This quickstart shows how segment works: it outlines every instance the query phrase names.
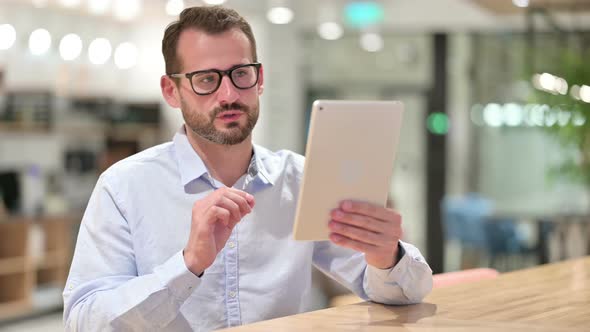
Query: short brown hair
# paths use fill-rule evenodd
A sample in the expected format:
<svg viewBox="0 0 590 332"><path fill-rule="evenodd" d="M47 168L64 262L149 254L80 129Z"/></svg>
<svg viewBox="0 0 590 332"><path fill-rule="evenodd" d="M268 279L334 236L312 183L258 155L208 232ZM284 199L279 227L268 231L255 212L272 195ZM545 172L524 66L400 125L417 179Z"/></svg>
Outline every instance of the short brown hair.
<svg viewBox="0 0 590 332"><path fill-rule="evenodd" d="M257 62L256 42L251 27L247 21L234 10L221 6L198 6L184 9L180 14L178 20L171 23L166 28L162 42L162 52L164 57L166 69L166 74L178 73L182 69L182 65L177 53L177 46L180 34L184 30L188 28L194 28L203 31L208 34L217 34L225 32L234 28L240 29L246 36L249 39L252 51L253 61Z"/></svg>

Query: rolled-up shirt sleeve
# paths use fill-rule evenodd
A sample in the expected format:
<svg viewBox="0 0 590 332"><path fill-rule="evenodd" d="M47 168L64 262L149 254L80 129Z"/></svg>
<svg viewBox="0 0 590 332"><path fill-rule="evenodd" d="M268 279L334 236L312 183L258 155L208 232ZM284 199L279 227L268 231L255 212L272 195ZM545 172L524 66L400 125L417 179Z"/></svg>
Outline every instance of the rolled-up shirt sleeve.
<svg viewBox="0 0 590 332"><path fill-rule="evenodd" d="M64 301L64 322L67 331L147 330L168 325L179 314L181 305L200 284L200 279L186 268L181 250L160 265L155 267L152 273L138 276L133 249L132 239L123 207L117 200L105 178L101 176L91 197L81 224L75 251L70 271L63 295Z"/></svg>
<svg viewBox="0 0 590 332"><path fill-rule="evenodd" d="M432 289L432 271L417 248L410 244L400 241L401 258L391 269L379 269L367 264L363 254L325 242L316 242L314 250L314 265L323 272L349 289L358 296L363 299L385 304L397 305L419 303Z"/></svg>
<svg viewBox="0 0 590 332"><path fill-rule="evenodd" d="M421 302L424 297L429 294L433 287L432 271L417 248L410 244L400 241L399 246L403 253L401 258L392 269L380 269L367 265L363 282L363 288L369 299L376 302L387 304L409 304Z"/></svg>

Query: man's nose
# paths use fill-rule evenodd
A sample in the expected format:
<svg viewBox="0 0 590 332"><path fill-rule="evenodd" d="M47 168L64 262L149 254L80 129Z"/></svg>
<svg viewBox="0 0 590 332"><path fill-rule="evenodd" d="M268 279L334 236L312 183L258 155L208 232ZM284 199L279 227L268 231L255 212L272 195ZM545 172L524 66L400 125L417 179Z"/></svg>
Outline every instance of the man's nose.
<svg viewBox="0 0 590 332"><path fill-rule="evenodd" d="M217 98L220 103L227 103L231 104L237 100L239 96L237 89L233 84L228 76L224 75L222 78L220 86L217 92Z"/></svg>

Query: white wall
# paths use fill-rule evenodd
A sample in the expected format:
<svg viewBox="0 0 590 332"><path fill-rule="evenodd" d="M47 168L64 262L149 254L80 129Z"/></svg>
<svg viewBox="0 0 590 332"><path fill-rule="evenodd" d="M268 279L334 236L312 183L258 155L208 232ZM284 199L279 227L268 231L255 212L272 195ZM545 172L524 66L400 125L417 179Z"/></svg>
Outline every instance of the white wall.
<svg viewBox="0 0 590 332"><path fill-rule="evenodd" d="M305 111L303 103L302 77L300 73L301 59L302 52L299 32L294 25L285 25L281 26L273 25L262 19L253 17L250 21L257 39L259 54L259 61L263 64L264 76L264 90L261 100L261 112L259 121L253 135L254 141L273 150L288 149L302 154L304 150L303 143L303 124Z"/></svg>
<svg viewBox="0 0 590 332"><path fill-rule="evenodd" d="M289 149L300 153L304 153L303 140L304 129L303 124L305 111L304 107L303 82L301 72L301 66L302 49L299 32L293 25L281 26L272 26L266 22L267 34L260 47L264 50L265 56L264 60L266 81L265 86L266 103L264 109L268 125L264 127L266 134L265 139L260 143L268 146L272 149Z"/></svg>

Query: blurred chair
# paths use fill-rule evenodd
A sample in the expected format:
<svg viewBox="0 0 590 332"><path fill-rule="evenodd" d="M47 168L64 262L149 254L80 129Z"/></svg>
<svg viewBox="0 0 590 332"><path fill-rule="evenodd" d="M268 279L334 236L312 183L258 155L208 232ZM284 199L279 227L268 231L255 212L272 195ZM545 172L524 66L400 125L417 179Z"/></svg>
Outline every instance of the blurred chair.
<svg viewBox="0 0 590 332"><path fill-rule="evenodd" d="M433 275L433 288L439 288L446 287L458 284L462 284L476 281L496 278L500 274L497 270L489 268L474 268L476 269L471 269L459 271L442 273Z"/></svg>
<svg viewBox="0 0 590 332"><path fill-rule="evenodd" d="M513 268L519 268L520 261L510 265L509 259L515 256L526 255L533 252L526 244L525 239L516 226L516 219L507 217L497 218L493 216L493 205L491 201L476 193L470 193L464 196L456 197L445 197L441 204L443 221L446 239L452 241L457 241L461 246L462 256L462 268L471 268L480 266L481 255L485 255L489 258L490 266L498 268L500 262L504 263L504 271ZM467 261L464 257L475 256L474 261Z"/></svg>
<svg viewBox="0 0 590 332"><path fill-rule="evenodd" d="M518 268L524 265L523 258L536 255L536 248L530 247L527 242L524 236L516 226L516 222L515 218L497 217L491 217L488 218L484 225L485 232L489 249L490 261L490 266L499 266L503 262L507 269L514 268Z"/></svg>
<svg viewBox="0 0 590 332"><path fill-rule="evenodd" d="M461 248L461 260L460 269L472 268L478 266L482 255L486 254L487 250L487 241L483 225L486 217L491 214L492 208L491 202L474 193L470 193L465 196L445 197L441 203L443 227L446 241L453 241L459 244Z"/></svg>

